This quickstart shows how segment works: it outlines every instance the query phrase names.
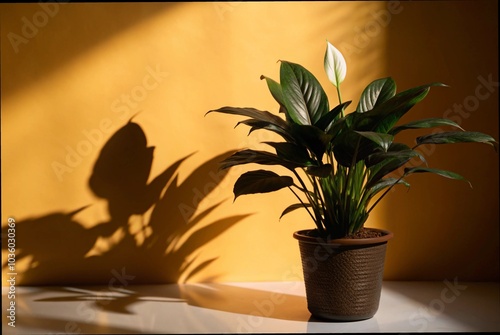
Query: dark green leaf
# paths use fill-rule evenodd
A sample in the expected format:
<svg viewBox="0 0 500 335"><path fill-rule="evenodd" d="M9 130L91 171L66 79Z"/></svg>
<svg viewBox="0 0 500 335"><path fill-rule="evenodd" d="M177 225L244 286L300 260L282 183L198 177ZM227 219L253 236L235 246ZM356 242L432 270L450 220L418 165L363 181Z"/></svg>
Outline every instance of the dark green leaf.
<svg viewBox="0 0 500 335"><path fill-rule="evenodd" d="M294 182L292 178L288 176L280 176L272 171L260 170L247 172L241 175L234 185L233 192L235 196L234 200L241 195L272 192L287 187L292 186Z"/></svg>
<svg viewBox="0 0 500 335"><path fill-rule="evenodd" d="M306 172L311 175L322 178L325 178L332 174L333 168L334 167L330 164L325 164L321 166L313 166L306 168Z"/></svg>
<svg viewBox="0 0 500 335"><path fill-rule="evenodd" d="M272 79L263 75L259 78L262 79L260 80L265 79L271 94L274 98L281 106L285 106L281 85Z"/></svg>
<svg viewBox="0 0 500 335"><path fill-rule="evenodd" d="M388 78L377 79L368 85L364 90L362 94L356 110L359 113L363 113L371 110L378 105L386 101L394 96L396 92L396 84L392 78L388 77Z"/></svg>
<svg viewBox="0 0 500 335"><path fill-rule="evenodd" d="M229 168L233 166L252 163L264 165L279 165L287 168L291 170L297 167L306 166L296 162L292 162L285 159L279 157L275 154L264 151L255 150L249 149L244 149L246 150L239 151L235 153L221 162L220 169L225 169Z"/></svg>
<svg viewBox="0 0 500 335"><path fill-rule="evenodd" d="M328 129L327 132L332 138L333 142L337 141L339 135L349 130L350 128L350 115L354 114L352 113L351 113L346 116L341 118L340 118L331 124Z"/></svg>
<svg viewBox="0 0 500 335"><path fill-rule="evenodd" d="M354 155L357 154L356 145L358 147L361 136L355 132L350 130L347 130L337 135L332 141L333 147L333 151L336 161L340 164L345 167L350 167L353 162L355 158ZM377 146L372 142L367 140L371 145L374 149ZM355 160L359 160L357 156Z"/></svg>
<svg viewBox="0 0 500 335"><path fill-rule="evenodd" d="M309 204L305 204L299 203L298 204L294 204L289 206L284 210L279 219L280 219L285 215L297 209L308 207L313 207Z"/></svg>
<svg viewBox="0 0 500 335"><path fill-rule="evenodd" d="M328 131L332 125L332 123L340 114L351 102L352 101L347 101L343 103L338 105L329 112L322 116L314 125L322 130L326 132L328 132Z"/></svg>
<svg viewBox="0 0 500 335"><path fill-rule="evenodd" d="M354 113L354 129L363 131L373 131L383 133L388 133L391 128L416 104L425 98L429 91L431 86L445 86L444 84L438 83L431 83L433 84L424 85L406 90L397 94L388 100L378 105L373 109L364 113Z"/></svg>
<svg viewBox="0 0 500 335"><path fill-rule="evenodd" d="M463 143L472 142L489 144L490 145L495 146L496 142L493 137L483 133L477 132L461 131L459 132L444 132L438 133L417 137L416 141L418 145L425 144L442 144Z"/></svg>
<svg viewBox="0 0 500 335"><path fill-rule="evenodd" d="M288 161L296 163L296 166L302 166L304 167L313 164L306 148L293 143L285 142L262 142L269 145L275 148L276 152L279 157Z"/></svg>
<svg viewBox="0 0 500 335"><path fill-rule="evenodd" d="M245 116L249 117L253 119L266 122L287 131L289 127L288 123L280 117L273 114L267 111L263 111L252 108L228 107L223 107L218 109L208 111L206 114L213 112Z"/></svg>
<svg viewBox="0 0 500 335"><path fill-rule="evenodd" d="M376 183L369 189L370 191L370 198L372 197L382 190L393 185L398 184L402 184L406 186L406 187L410 187L410 184L403 180L404 179L392 178L385 178L380 180Z"/></svg>
<svg viewBox="0 0 500 335"><path fill-rule="evenodd" d="M365 162L366 166L369 167L373 166L381 162L386 159L390 159L396 157L404 158L404 159L408 158L419 157L422 162L426 162L425 158L417 151L413 150L405 144L401 143L392 143L387 152L379 151L372 154L366 157Z"/></svg>
<svg viewBox="0 0 500 335"><path fill-rule="evenodd" d="M415 151L410 149L410 150L391 152L384 153L382 157L373 158L375 161L383 158L380 162L369 167L370 174L367 182L366 187L369 188L373 187L376 183L388 174L394 171L408 162L410 159L420 155Z"/></svg>
<svg viewBox="0 0 500 335"><path fill-rule="evenodd" d="M267 130L274 132L281 136L284 139L289 142L295 142L295 140L292 136L287 129L284 129L272 123L265 121L258 120L252 119L249 119L238 122L236 126L240 124L244 124L250 127L251 127L249 134L256 130L264 129Z"/></svg>
<svg viewBox="0 0 500 335"><path fill-rule="evenodd" d="M306 146L315 156L318 161L321 161L324 153L331 140L332 136L327 134L323 131L315 126L305 125L297 125L293 124L292 127L292 133L294 138L298 140L296 141Z"/></svg>
<svg viewBox="0 0 500 335"><path fill-rule="evenodd" d="M365 159L368 156L376 152L379 152L380 148L377 143L363 136L359 132L348 130L341 133L332 141L334 154L336 159L342 166L349 167L353 164Z"/></svg>
<svg viewBox="0 0 500 335"><path fill-rule="evenodd" d="M413 129L428 128L443 126L450 126L458 128L463 130L458 124L453 121L448 119L438 118L430 118L426 119L423 119L415 121L399 126L395 127L389 131L390 134L395 135L401 131L409 129Z"/></svg>
<svg viewBox="0 0 500 335"><path fill-rule="evenodd" d="M466 180L465 178L458 174L457 173L445 170L431 168L421 167L415 167L411 168L405 168L405 175L409 175L415 173L431 173L439 175L447 178L466 181L472 187L471 183Z"/></svg>
<svg viewBox="0 0 500 335"><path fill-rule="evenodd" d="M316 123L329 110L327 97L323 89L318 81L310 72L300 65L291 62L281 61L280 72L280 79L284 103L289 115L294 122L300 125L311 125Z"/></svg>
<svg viewBox="0 0 500 335"><path fill-rule="evenodd" d="M387 151L392 143L394 137L393 136L389 134L372 132L367 131L361 132L363 131L356 131L358 134L372 141L382 148L385 151Z"/></svg>

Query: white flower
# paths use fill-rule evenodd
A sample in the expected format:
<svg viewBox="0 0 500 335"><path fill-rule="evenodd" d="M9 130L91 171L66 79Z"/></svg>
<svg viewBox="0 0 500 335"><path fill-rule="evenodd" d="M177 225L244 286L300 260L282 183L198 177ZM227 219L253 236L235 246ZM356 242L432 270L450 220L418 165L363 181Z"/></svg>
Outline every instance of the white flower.
<svg viewBox="0 0 500 335"><path fill-rule="evenodd" d="M327 48L325 54L324 63L325 71L330 81L334 86L338 87L345 77L347 68L345 59L340 51L327 41Z"/></svg>

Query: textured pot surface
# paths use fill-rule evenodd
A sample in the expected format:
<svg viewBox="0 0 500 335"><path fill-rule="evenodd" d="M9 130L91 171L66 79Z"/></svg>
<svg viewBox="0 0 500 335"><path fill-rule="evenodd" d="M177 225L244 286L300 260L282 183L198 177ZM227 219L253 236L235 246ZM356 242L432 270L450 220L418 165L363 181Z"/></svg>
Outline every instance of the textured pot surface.
<svg viewBox="0 0 500 335"><path fill-rule="evenodd" d="M378 309L380 299L387 241L394 236L388 231L371 228L382 232L383 236L377 238L359 239L338 239L327 241L309 235L311 230L295 231L294 236L299 242L307 298L308 308L312 315L322 318L339 321L356 321L371 318Z"/></svg>

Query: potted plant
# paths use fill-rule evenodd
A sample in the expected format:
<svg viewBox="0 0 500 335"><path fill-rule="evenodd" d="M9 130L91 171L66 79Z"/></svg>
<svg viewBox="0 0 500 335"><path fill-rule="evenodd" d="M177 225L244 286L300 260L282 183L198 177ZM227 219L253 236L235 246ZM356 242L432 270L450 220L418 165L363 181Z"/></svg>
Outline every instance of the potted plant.
<svg viewBox="0 0 500 335"><path fill-rule="evenodd" d="M280 61L280 83L261 75L279 106L279 115L253 108L224 107L208 111L247 117L239 123L250 127L250 133L257 130L269 131L278 134L283 142L265 142L270 151L247 149L238 151L220 163L222 169L249 163L281 166L288 174L280 174L264 169L245 172L234 182L234 199L242 195L273 192L287 187L298 200L283 210L282 216L300 208L306 210L315 225L314 229L302 230L294 233L300 248L309 311L315 316L340 321L362 320L372 317L378 309L383 273L386 244L393 234L389 231L364 227L370 213L395 185L409 185L405 178L414 173L430 173L457 180L466 180L456 173L428 167L418 147L424 144L444 144L468 142L486 143L496 147L496 141L487 134L465 131L456 123L446 118L426 118L399 125L398 121L416 104L423 100L432 86L447 86L441 83L426 84L397 93L395 81L390 77L374 80L364 90L354 111L345 112L352 101L343 101L340 86L346 75L346 62L341 53L328 41L323 63L329 80L337 89L338 104L331 108L326 94L316 77L301 65L286 61ZM417 137L413 146L398 142L398 134L411 129L428 129L436 127L448 127L453 131L440 131ZM409 164L420 160L420 164Z"/></svg>

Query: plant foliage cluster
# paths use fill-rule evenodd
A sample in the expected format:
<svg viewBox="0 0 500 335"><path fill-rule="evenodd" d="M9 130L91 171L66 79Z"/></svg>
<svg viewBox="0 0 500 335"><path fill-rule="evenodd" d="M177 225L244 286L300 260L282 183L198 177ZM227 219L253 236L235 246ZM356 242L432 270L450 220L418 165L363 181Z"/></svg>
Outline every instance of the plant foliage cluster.
<svg viewBox="0 0 500 335"><path fill-rule="evenodd" d="M342 101L340 86L346 75L346 62L341 53L328 41L324 59L325 71L331 83L336 87L339 103L331 109L326 93L315 76L301 65L286 61L280 61L280 83L262 75L272 95L279 105L280 116L253 108L225 107L208 111L247 117L239 123L250 127L250 133L257 130L265 130L278 134L284 141L276 142L263 142L269 146L269 151L246 149L238 151L223 161L221 168L226 169L240 164L278 165L289 171L288 175L281 175L265 169L253 170L242 174L234 184L235 199L241 195L272 192L288 187L299 201L283 210L282 216L296 209L305 208L314 222L321 236L333 238L345 237L360 230L373 209L393 186L400 184L410 187L405 177L417 173L431 173L452 179L465 180L462 176L450 171L427 167L423 154L416 149L423 144L445 144L469 142L487 143L496 147L496 142L491 136L478 132L465 131L456 123L446 118L429 118L398 125L398 121L414 106L424 99L432 86L447 86L441 83L432 83L416 87L397 93L395 81L390 77L374 80L364 90L354 111L345 113L352 101ZM443 126L450 127L453 131L434 132L418 137L413 147L397 141L397 134L412 129L428 129ZM421 160L424 164L408 166L411 159ZM394 172L405 168L398 177Z"/></svg>

